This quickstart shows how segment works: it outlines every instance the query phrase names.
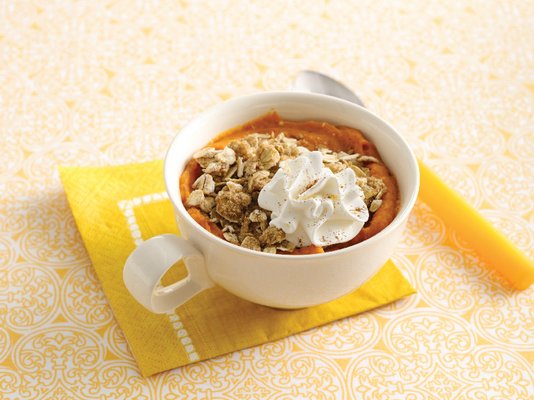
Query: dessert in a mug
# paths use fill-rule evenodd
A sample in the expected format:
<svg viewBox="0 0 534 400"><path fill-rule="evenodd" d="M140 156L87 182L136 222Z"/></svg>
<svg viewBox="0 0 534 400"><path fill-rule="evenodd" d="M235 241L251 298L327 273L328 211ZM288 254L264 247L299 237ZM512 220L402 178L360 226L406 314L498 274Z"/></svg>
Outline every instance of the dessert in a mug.
<svg viewBox="0 0 534 400"><path fill-rule="evenodd" d="M213 234L231 243L250 249L275 254L311 254L332 251L356 244L376 234L386 227L396 216L399 204L399 192L395 178L382 161L376 147L357 129L316 121L290 121L281 119L277 113L273 112L238 127L222 133L193 155L180 177L181 198L187 210L196 222Z"/></svg>

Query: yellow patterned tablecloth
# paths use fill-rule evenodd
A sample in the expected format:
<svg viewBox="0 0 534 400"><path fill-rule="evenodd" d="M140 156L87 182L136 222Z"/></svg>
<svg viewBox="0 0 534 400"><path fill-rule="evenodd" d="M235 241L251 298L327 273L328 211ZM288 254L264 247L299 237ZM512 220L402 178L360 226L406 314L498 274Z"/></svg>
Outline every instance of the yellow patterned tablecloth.
<svg viewBox="0 0 534 400"><path fill-rule="evenodd" d="M423 160L532 257L534 253L534 9L533 1L253 1L76 1L0 0L0 398L15 399L110 398L114 399L151 398L265 399L306 398L343 399L532 399L534 395L534 288L514 293L483 267L471 250L423 204L418 203L394 260L419 293L386 307L272 343L163 373L147 379L142 379L90 266L54 166L117 164L161 158L171 138L193 115L231 96L263 90L285 89L297 71L306 68L328 72L357 90L369 108L397 126Z"/></svg>

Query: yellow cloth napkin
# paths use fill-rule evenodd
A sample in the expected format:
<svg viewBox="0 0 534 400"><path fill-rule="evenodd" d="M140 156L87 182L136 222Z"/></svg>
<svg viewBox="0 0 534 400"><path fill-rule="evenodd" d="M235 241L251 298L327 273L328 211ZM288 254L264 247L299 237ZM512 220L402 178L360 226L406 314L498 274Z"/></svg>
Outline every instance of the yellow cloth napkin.
<svg viewBox="0 0 534 400"><path fill-rule="evenodd" d="M148 163L107 167L60 167L60 173L71 209L93 265L117 320L123 331L142 374L146 376L194 362L281 338L345 317L383 305L413 293L413 289L394 265L389 261L374 277L358 290L335 301L311 308L287 311L274 309L247 302L218 287L208 289L171 313L159 315L147 311L131 296L123 284L122 271L125 260L138 242L163 233L177 233L173 209L165 193L162 160Z"/></svg>

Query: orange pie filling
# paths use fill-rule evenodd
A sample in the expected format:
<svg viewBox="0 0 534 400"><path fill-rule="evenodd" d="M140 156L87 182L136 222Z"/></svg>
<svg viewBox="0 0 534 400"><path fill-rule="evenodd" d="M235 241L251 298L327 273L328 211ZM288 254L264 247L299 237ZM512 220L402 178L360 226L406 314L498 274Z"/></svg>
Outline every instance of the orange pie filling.
<svg viewBox="0 0 534 400"><path fill-rule="evenodd" d="M188 162L180 178L181 199L191 217L207 231L227 241L250 249L272 253L296 255L322 253L340 249L356 244L377 234L392 222L399 209L399 194L396 179L383 162L375 146L358 129L317 121L295 121L283 120L277 113L273 112L222 133L210 142ZM271 180L283 161L296 158L303 148L312 151L322 151L324 165L335 173L347 168L352 169L363 191L368 209L368 219L358 233L352 238L343 242L321 246L311 244L301 245L288 241L282 230L272 226L270 211L261 208L258 204L259 193Z"/></svg>

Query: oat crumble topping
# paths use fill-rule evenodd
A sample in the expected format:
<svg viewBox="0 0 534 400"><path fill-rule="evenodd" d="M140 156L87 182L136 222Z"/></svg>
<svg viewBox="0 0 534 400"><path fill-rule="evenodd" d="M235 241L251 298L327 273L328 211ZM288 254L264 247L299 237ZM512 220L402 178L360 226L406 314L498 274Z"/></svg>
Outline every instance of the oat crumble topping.
<svg viewBox="0 0 534 400"><path fill-rule="evenodd" d="M222 151L211 147L205 148L192 155L202 169L202 173L193 184L193 190L187 199L186 206L199 208L205 215L223 231L224 238L229 242L247 248L273 254L279 251L292 252L297 246L287 240L284 231L269 224L271 218L270 211L262 209L257 202L259 192L273 177L282 161L295 158L309 150L299 145L298 139L286 137L283 133L278 135L262 133L254 133L242 139L231 141ZM356 176L356 181L362 189L365 197L365 202L371 213L377 212L382 203L382 197L387 190L383 181L370 175L370 170L365 166L369 163L381 163L376 158L366 155L337 152L321 147L324 165L335 173L351 167Z"/></svg>

